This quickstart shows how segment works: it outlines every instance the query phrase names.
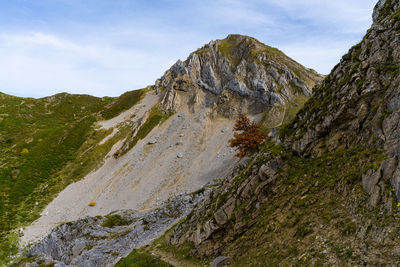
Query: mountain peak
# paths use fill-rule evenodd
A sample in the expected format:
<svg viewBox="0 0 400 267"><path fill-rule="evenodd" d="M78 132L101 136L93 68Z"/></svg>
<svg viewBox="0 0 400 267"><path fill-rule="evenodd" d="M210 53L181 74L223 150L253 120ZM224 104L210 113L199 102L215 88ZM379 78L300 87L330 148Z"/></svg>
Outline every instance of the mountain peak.
<svg viewBox="0 0 400 267"><path fill-rule="evenodd" d="M312 88L323 78L315 72L306 68L288 57L278 49L270 47L249 36L232 34L223 39L212 41L189 55L188 59L184 61L178 60L156 83L156 90L164 92L164 98L162 102L165 110L178 110L179 103L191 103L193 109L193 101L180 99L188 97L199 100L196 105L201 105L207 102L213 102L219 114L230 118L240 112L255 114L262 112L276 105L285 106L295 102L300 106L302 101L311 95ZM223 105L225 103L231 102L229 108ZM228 99L236 99L236 102L225 101ZM202 95L203 99L192 95ZM233 107L232 103L236 103L238 106Z"/></svg>

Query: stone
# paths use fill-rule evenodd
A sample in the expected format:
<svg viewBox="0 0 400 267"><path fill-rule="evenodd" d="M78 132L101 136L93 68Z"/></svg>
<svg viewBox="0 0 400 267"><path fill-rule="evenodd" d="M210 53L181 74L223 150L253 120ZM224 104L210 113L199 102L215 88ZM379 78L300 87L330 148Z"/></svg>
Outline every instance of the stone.
<svg viewBox="0 0 400 267"><path fill-rule="evenodd" d="M159 138L158 137L155 137L151 138L148 142L148 144L156 144L157 143Z"/></svg>
<svg viewBox="0 0 400 267"><path fill-rule="evenodd" d="M258 175L261 180L266 180L269 178L275 178L277 175L277 171L279 168L280 164L278 161L274 160L270 162L261 166L258 172Z"/></svg>
<svg viewBox="0 0 400 267"><path fill-rule="evenodd" d="M180 153L177 154L177 158L183 158L184 157L183 153L178 152Z"/></svg>
<svg viewBox="0 0 400 267"><path fill-rule="evenodd" d="M215 258L211 263L210 267L221 267L226 266L232 261L228 258L223 256L218 256L220 257Z"/></svg>
<svg viewBox="0 0 400 267"><path fill-rule="evenodd" d="M223 226L226 222L227 224L228 219L226 214L225 213L222 208L218 210L214 213L215 222L216 221L218 225Z"/></svg>
<svg viewBox="0 0 400 267"><path fill-rule="evenodd" d="M381 169L380 169L375 172L374 172L371 170L367 171L367 173L363 175L362 176L362 182L363 188L367 193L371 194L375 191L376 193L376 191L374 188L375 186L378 182L381 177Z"/></svg>
<svg viewBox="0 0 400 267"><path fill-rule="evenodd" d="M224 212L227 216L227 217L229 220L235 208L236 199L232 197L233 198L228 199L228 200L222 207L222 208Z"/></svg>

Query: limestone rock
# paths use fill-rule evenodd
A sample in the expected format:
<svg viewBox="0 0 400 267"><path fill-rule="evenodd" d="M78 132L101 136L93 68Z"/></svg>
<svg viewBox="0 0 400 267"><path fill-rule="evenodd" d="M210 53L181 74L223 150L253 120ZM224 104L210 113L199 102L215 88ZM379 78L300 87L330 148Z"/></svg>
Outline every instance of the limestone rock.
<svg viewBox="0 0 400 267"><path fill-rule="evenodd" d="M298 95L310 96L314 85L321 81L321 76L314 71L305 68L287 57L279 50L269 47L250 37L239 35L229 35L226 39L213 41L191 54L185 62L179 60L155 83L156 90L163 93L162 104L165 111L171 110L176 111L178 106L184 102L192 106L192 110L196 105L203 105L211 107L216 105L218 114L228 117L240 111L248 113L259 113L276 104L283 105L294 100ZM223 103L227 103L227 99L237 99L239 104L237 108L224 107ZM230 107L235 101L229 101Z"/></svg>

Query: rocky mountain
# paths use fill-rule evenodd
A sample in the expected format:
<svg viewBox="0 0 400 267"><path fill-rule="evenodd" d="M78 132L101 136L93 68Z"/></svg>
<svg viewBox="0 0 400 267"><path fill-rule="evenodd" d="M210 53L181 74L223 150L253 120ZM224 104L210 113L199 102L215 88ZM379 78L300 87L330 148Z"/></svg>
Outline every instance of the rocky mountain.
<svg viewBox="0 0 400 267"><path fill-rule="evenodd" d="M282 126L291 120L311 94L313 86L321 81L322 77L314 71L301 66L278 50L267 46L250 37L230 34L226 39L213 41L191 54L185 62L178 61L154 85L142 90L129 92L118 98L95 98L63 94L42 99L27 99L1 95L6 100L0 109L2 132L2 149L14 157L12 162L2 157L1 173L5 186L3 196L6 200L1 208L2 259L18 251L17 239L21 248L42 239L29 254L31 258L20 263L47 261L80 266L96 266L99 258L92 261L86 255L96 255L107 246L121 242L127 245L108 254L107 266L116 262L133 248L151 241L176 221L175 215L161 214L166 222L158 227L150 227L149 238L140 242L132 241L135 233L129 234L136 226L132 216L145 216L149 210L162 210L167 201L183 194L190 198L192 193L206 185L210 186L223 177L231 173L238 161L234 156L235 152L228 144L236 116L240 111L259 121L268 129ZM125 225L112 225L118 229L94 228L83 220L89 216L88 221L94 224L103 224L109 214L119 210L137 210L121 217L123 221L130 221ZM193 201L175 205L189 211L193 205ZM63 224L71 221L83 229L67 227ZM23 112L11 112L17 105L24 108ZM97 237L97 233L106 231L108 236ZM76 242L66 245L65 241L77 238ZM13 133L20 137L12 140ZM104 238L114 241L105 243ZM89 238L98 240L92 243ZM38 178L29 180L29 176Z"/></svg>
<svg viewBox="0 0 400 267"><path fill-rule="evenodd" d="M217 113L227 117L232 117L239 112L250 114L257 114L265 111L276 105L284 106L295 103L300 100L310 96L313 87L322 77L314 71L305 68L285 55L277 49L264 45L252 37L237 35L229 35L226 39L213 41L191 54L185 62L179 60L165 74L162 78L156 81L156 89L160 91L167 90L162 100L164 109L176 111L181 103L190 103L194 111L197 104L214 108ZM241 103L240 107L232 104L232 99L239 99ZM206 96L199 95L199 92L205 92ZM186 92L185 96L177 92Z"/></svg>
<svg viewBox="0 0 400 267"><path fill-rule="evenodd" d="M181 256L192 257L199 262L219 256L229 257L235 266L398 266L400 259L399 151L400 17L400 2L396 0L381 0L376 5L373 15L373 24L361 42L350 49L340 62L314 91L312 96L290 124L283 128L279 136L264 145L256 155L213 190L209 198L201 204L182 222L157 242L170 250L179 251Z"/></svg>

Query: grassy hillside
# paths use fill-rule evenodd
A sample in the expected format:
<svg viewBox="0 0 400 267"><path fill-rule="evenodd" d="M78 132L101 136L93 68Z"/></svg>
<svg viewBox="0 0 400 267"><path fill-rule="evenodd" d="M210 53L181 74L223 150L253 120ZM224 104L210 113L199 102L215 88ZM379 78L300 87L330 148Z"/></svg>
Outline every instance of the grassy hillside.
<svg viewBox="0 0 400 267"><path fill-rule="evenodd" d="M114 143L129 133L129 125L125 126L112 138L103 144L97 144L113 130L98 130L94 129L94 123L99 120L112 118L140 101L145 93L145 89L126 93L118 98L103 97L99 98L86 95L70 95L65 93L39 99L15 97L0 93L0 240L0 264L6 262L7 256L17 252L16 242L18 235L16 229L33 221L39 216L40 212L51 200L55 195L72 182L80 179L87 173L98 166L106 154Z"/></svg>

